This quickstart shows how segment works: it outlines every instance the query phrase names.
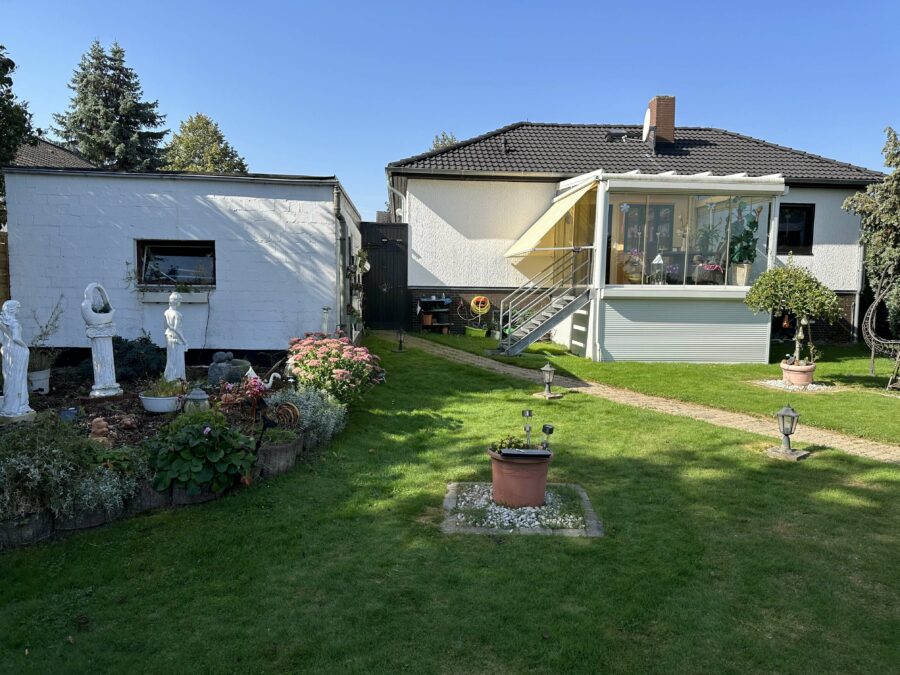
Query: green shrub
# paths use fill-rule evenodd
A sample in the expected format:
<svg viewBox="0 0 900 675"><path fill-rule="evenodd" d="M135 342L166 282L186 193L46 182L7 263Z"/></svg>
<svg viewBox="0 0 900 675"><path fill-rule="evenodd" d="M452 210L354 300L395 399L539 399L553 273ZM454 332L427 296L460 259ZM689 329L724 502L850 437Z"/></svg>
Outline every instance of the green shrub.
<svg viewBox="0 0 900 675"><path fill-rule="evenodd" d="M58 517L70 517L81 511L103 507L110 511L120 507L134 493L141 465L140 460L136 457L131 465L135 468L130 473L122 470L123 465L105 464L98 458L97 453L105 450L81 434L75 425L61 422L53 412L45 412L38 415L34 423L18 425L0 436L0 519L18 517L41 511L50 511ZM120 455L132 451L122 448Z"/></svg>
<svg viewBox="0 0 900 675"><path fill-rule="evenodd" d="M148 397L161 398L178 396L186 393L186 383L180 380L166 381L163 377L159 377L148 386L142 393Z"/></svg>
<svg viewBox="0 0 900 675"><path fill-rule="evenodd" d="M148 333L144 332L141 336L133 340L129 340L119 336L112 337L117 380L123 382L154 378L163 372L165 365L165 351L153 343ZM90 377L94 371L90 360L85 360L80 366L83 377Z"/></svg>
<svg viewBox="0 0 900 675"><path fill-rule="evenodd" d="M214 492L219 493L235 484L239 479L248 475L255 459L252 449L255 445L252 439L230 428L223 414L210 410L182 414L160 430L156 437L148 440L145 445L150 457L150 466L157 471L153 481L154 488L161 491L173 484L186 489L189 495L198 495L204 485L209 485Z"/></svg>
<svg viewBox="0 0 900 675"><path fill-rule="evenodd" d="M341 432L346 424L347 411L345 406L331 398L326 394L317 390L300 388L295 390L288 388L283 388L272 393L266 397L266 404L273 407L283 403L291 403L297 406L300 413L298 427L304 432L304 444L306 448L311 448L328 443L334 435Z"/></svg>

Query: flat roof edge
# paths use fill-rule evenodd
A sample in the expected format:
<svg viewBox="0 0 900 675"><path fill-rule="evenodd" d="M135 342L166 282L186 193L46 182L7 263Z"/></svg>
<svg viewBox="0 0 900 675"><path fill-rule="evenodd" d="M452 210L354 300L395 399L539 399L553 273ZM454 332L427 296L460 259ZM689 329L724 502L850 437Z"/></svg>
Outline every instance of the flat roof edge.
<svg viewBox="0 0 900 675"><path fill-rule="evenodd" d="M79 168L41 167L10 165L5 165L0 168L5 173L20 173L66 175L77 175L101 177L174 179L179 180L199 180L292 183L304 184L319 183L340 183L336 175L323 176L255 173L243 174L210 174L175 172L128 172L112 171L101 169Z"/></svg>

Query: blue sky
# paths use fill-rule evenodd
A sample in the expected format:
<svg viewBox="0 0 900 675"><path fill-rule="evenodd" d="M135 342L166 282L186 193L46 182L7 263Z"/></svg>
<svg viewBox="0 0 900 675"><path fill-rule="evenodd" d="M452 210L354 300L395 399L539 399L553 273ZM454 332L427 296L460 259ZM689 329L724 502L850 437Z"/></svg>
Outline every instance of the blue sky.
<svg viewBox="0 0 900 675"><path fill-rule="evenodd" d="M721 127L871 168L880 168L884 126L900 126L900 41L897 37L900 3L857 1L851 3L764 1L751 3L595 2L349 2L34 2L0 3L0 39L18 65L14 90L29 102L38 126L49 126L52 113L65 109L71 92L65 87L78 60L93 39L123 44L129 64L138 71L147 98L158 99L170 129L195 111L211 115L255 172L338 175L365 218L384 204L384 164L428 149L435 132L449 129L461 140L516 121L641 123L646 103L655 93L677 96L677 124Z"/></svg>

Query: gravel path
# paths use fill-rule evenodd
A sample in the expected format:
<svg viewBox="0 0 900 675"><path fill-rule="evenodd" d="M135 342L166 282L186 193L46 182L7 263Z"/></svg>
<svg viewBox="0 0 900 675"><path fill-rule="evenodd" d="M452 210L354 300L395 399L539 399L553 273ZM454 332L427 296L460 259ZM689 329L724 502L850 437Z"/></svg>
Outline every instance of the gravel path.
<svg viewBox="0 0 900 675"><path fill-rule="evenodd" d="M719 426L740 430L780 440L774 417L770 419L746 414L726 411L695 404L638 393L593 382L587 382L563 376L557 376L553 384L578 392L626 405L689 418ZM852 454L883 462L900 463L900 446L881 443L803 424L792 438L797 441L811 445L837 449ZM541 374L537 371L503 363L407 334L404 339L406 345L455 362L474 366L497 373L531 381L543 387ZM379 333L380 337L389 340L395 339L393 333Z"/></svg>

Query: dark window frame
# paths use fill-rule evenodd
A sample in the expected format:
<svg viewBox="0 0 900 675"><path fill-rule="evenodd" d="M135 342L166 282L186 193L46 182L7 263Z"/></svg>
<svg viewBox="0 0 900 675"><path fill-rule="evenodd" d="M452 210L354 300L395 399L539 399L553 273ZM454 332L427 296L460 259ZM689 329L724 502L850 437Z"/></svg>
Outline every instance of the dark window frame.
<svg viewBox="0 0 900 675"><path fill-rule="evenodd" d="M157 239L136 239L135 243L136 259L136 281L138 286L149 288L172 287L184 285L200 288L215 288L217 277L216 251L215 240L179 240ZM149 280L145 278L145 250L152 247L194 249L205 252L201 257L206 257L211 252L212 267L211 272L212 282L195 282L177 279Z"/></svg>
<svg viewBox="0 0 900 675"><path fill-rule="evenodd" d="M815 217L816 205L812 203L780 203L779 212L776 255L787 255L791 253L795 255L812 255L815 229ZM785 221L783 215L785 208L792 209L801 209L807 211L802 238L806 243L801 244L788 242L783 242L783 237L788 234L782 231L782 226Z"/></svg>

